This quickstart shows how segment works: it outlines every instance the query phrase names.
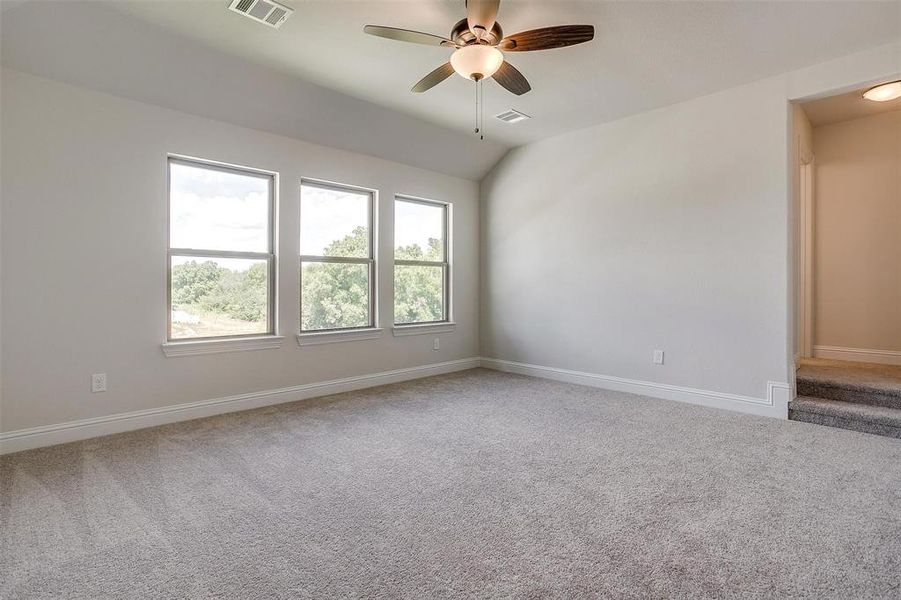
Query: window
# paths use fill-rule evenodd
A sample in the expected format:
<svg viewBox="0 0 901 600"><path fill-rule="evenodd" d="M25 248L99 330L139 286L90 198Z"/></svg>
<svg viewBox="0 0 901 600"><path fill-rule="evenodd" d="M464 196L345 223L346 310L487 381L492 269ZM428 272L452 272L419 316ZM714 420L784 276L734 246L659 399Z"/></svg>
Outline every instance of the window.
<svg viewBox="0 0 901 600"><path fill-rule="evenodd" d="M449 320L449 284L450 278L448 254L448 208L447 204L397 196L395 203L394 315L395 325L445 322Z"/></svg>
<svg viewBox="0 0 901 600"><path fill-rule="evenodd" d="M375 327L374 303L375 289L374 285L373 218L374 195L372 191L305 180L301 183L300 221L300 332L320 332Z"/></svg>
<svg viewBox="0 0 901 600"><path fill-rule="evenodd" d="M168 304L169 308L168 339L172 341L274 334L274 286L275 260L273 234L274 192L274 174L177 158L169 158L169 195Z"/></svg>

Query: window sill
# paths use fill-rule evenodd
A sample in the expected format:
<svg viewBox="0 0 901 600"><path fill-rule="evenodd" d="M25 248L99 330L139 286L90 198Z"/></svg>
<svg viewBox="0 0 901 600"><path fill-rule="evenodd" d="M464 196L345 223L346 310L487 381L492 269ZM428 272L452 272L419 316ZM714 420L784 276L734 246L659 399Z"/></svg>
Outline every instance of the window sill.
<svg viewBox="0 0 901 600"><path fill-rule="evenodd" d="M206 340L192 340L167 342L162 344L162 350L166 357L174 357L209 354L270 349L276 349L280 347L284 338L283 336L268 335L268 336Z"/></svg>
<svg viewBox="0 0 901 600"><path fill-rule="evenodd" d="M450 333L455 331L456 322L441 322L439 323L411 324L407 325L395 325L393 328L393 333L395 337L433 334L442 333Z"/></svg>
<svg viewBox="0 0 901 600"><path fill-rule="evenodd" d="M344 342L349 341L357 341L374 339L379 338L382 334L383 328L365 328L363 329L355 329L335 331L315 332L296 334L297 342L299 346L305 346Z"/></svg>

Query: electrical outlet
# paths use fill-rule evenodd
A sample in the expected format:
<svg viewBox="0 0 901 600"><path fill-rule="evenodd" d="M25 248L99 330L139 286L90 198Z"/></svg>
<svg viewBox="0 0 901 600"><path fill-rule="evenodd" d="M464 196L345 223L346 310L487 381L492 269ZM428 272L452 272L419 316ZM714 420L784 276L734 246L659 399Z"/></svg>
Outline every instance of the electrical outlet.
<svg viewBox="0 0 901 600"><path fill-rule="evenodd" d="M656 365L664 365L664 351L659 349L653 351L653 357L652 362Z"/></svg>
<svg viewBox="0 0 901 600"><path fill-rule="evenodd" d="M104 373L100 373L96 374L91 374L91 393L105 392L107 389L107 375Z"/></svg>
<svg viewBox="0 0 901 600"><path fill-rule="evenodd" d="M438 351L440 348L440 339L436 337L433 341L433 351Z"/></svg>

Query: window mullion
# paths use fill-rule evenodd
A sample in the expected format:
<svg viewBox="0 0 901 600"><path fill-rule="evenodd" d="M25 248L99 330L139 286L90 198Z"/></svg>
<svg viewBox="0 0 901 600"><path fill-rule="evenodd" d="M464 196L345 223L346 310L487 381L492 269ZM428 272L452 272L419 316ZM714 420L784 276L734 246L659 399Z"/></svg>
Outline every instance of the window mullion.
<svg viewBox="0 0 901 600"><path fill-rule="evenodd" d="M301 255L300 258L301 262L314 262L340 264L371 264L375 262L372 258L351 257L325 256L317 256Z"/></svg>
<svg viewBox="0 0 901 600"><path fill-rule="evenodd" d="M447 261L424 261L401 259L397 259L394 261L396 265L405 266L412 266L435 267L445 267L448 265Z"/></svg>

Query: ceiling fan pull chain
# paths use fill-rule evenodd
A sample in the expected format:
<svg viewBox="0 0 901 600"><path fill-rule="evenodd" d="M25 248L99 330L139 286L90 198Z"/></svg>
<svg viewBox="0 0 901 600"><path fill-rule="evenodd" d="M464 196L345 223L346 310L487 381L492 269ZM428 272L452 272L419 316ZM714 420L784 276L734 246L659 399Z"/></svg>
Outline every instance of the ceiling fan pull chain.
<svg viewBox="0 0 901 600"><path fill-rule="evenodd" d="M475 104L476 115L475 113L475 127L474 132L480 135L480 140L484 140L483 127L483 101L482 80L480 79L475 82L476 101Z"/></svg>
<svg viewBox="0 0 901 600"><path fill-rule="evenodd" d="M483 119L484 107L483 81L481 78L478 83L479 103L479 120L480 140L484 140L484 117Z"/></svg>
<svg viewBox="0 0 901 600"><path fill-rule="evenodd" d="M473 83L475 83L475 125L474 132L478 135L480 131L479 122L479 114L478 110L479 106L479 86L477 81Z"/></svg>

